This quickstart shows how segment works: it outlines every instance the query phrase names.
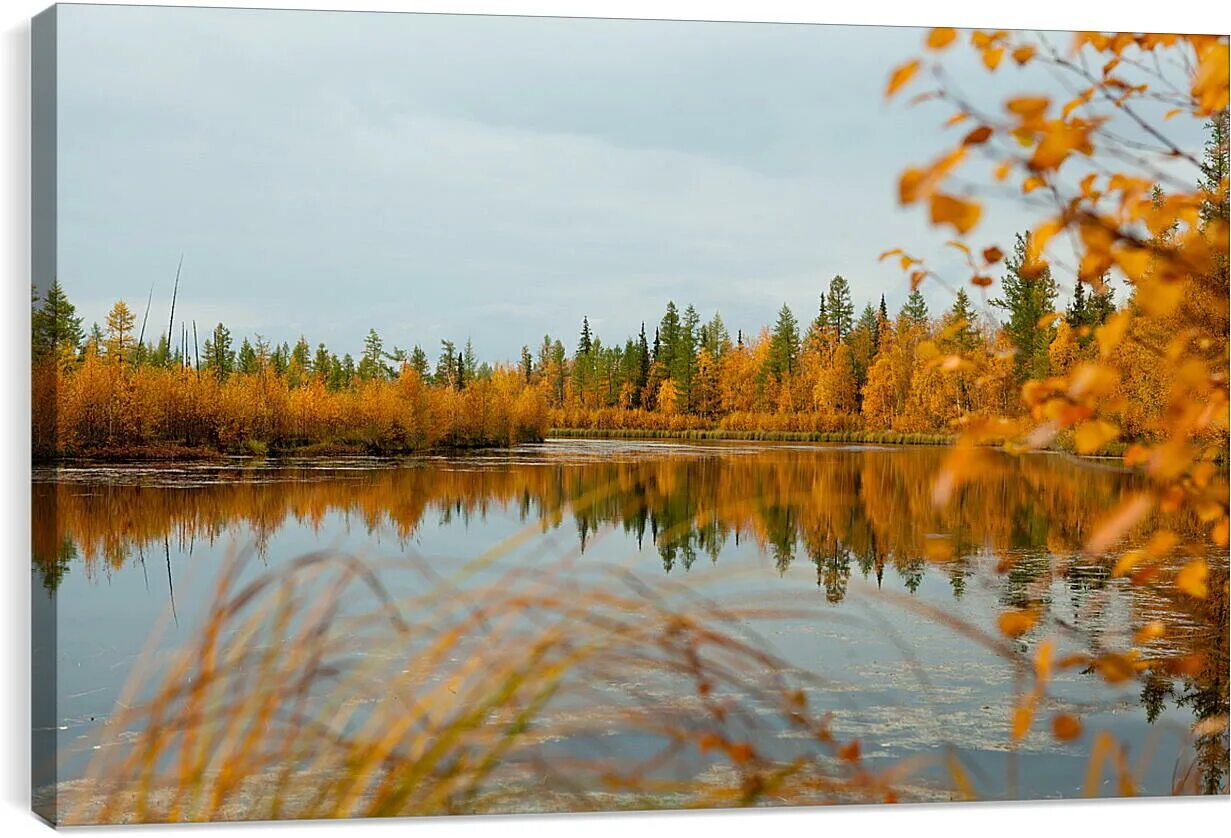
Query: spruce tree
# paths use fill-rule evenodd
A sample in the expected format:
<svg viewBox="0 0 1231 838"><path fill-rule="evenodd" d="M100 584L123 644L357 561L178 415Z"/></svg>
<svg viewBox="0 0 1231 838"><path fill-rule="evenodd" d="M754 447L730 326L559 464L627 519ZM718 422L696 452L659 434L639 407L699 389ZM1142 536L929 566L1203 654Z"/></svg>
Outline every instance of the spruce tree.
<svg viewBox="0 0 1231 838"><path fill-rule="evenodd" d="M913 289L909 295L899 314L899 318L905 320L909 325L920 326L926 325L929 314L926 302L918 289Z"/></svg>
<svg viewBox="0 0 1231 838"><path fill-rule="evenodd" d="M798 356L799 336L797 320L785 302L780 310L771 338L768 359L768 372L775 378L780 380L794 373Z"/></svg>
<svg viewBox="0 0 1231 838"><path fill-rule="evenodd" d="M849 335L853 326L854 308L848 283L841 275L835 275L830 283L828 294L826 299L830 326L838 340L843 340Z"/></svg>
<svg viewBox="0 0 1231 838"><path fill-rule="evenodd" d="M412 349L409 358L409 363L411 367L418 375L422 381L430 383L431 374L428 357L423 349L417 343Z"/></svg>
<svg viewBox="0 0 1231 838"><path fill-rule="evenodd" d="M588 355L592 349L592 334L588 322L588 317L583 316L583 322L577 352L580 355Z"/></svg>
<svg viewBox="0 0 1231 838"><path fill-rule="evenodd" d="M638 358L637 377L635 382L638 393L638 401L640 391L644 388L648 380L651 361L649 348L645 331L645 325L643 320L640 330L637 347Z"/></svg>
<svg viewBox="0 0 1231 838"><path fill-rule="evenodd" d="M40 306L32 311L32 355L37 360L59 350L67 350L75 353L83 341L82 318L77 316L75 306L71 303L58 280L53 280ZM38 300L37 295L32 295L32 303Z"/></svg>
<svg viewBox="0 0 1231 838"><path fill-rule="evenodd" d="M1054 326L1040 324L1040 320L1055 309L1057 289L1049 268L1045 268L1032 278L1028 278L1020 272L1027 259L1028 235L1017 234L1013 255L1005 261L1006 273L1001 280L1002 296L992 301L992 305L1007 312L1008 318L1004 325L1005 332L1016 351L1014 360L1016 380L1020 383L1030 379L1046 378L1050 368L1048 348L1054 336Z"/></svg>

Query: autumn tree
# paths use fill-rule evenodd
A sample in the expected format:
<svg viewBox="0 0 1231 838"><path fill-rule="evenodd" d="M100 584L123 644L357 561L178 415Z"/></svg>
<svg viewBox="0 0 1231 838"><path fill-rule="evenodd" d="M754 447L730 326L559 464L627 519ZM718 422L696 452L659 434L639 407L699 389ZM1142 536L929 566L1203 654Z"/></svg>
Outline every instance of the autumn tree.
<svg viewBox="0 0 1231 838"><path fill-rule="evenodd" d="M1054 43L1054 33L974 30L968 44L990 74L1011 64L1037 66L1057 80L1064 98L1010 91L999 107L975 107L951 84L946 57L961 41L955 29L939 28L926 33L923 53L892 70L885 93L891 97L921 75L939 83L924 96L950 109L946 124L973 123L947 151L898 177L900 203L925 207L930 223L954 234L967 259L964 282L985 289L1003 250L994 242L972 242L981 232L983 192L1023 196L1037 216L1013 249L997 304L1008 315L1003 334L1014 354L1020 399L1008 415L963 415L961 436L932 486L933 507L942 511L987 460L979 446L997 441L1012 455L1068 441L1079 454L1096 453L1131 432L1122 455L1125 468L1138 470L1142 488L1096 517L1084 531L1081 562L1100 561L1128 585L1156 588L1161 597L1185 602L1196 614L1213 613L1209 627L1226 637L1226 571L1212 572L1208 556L1225 555L1229 535L1228 480L1215 463L1228 449L1229 308L1226 131L1231 51L1226 36L1077 32L1067 49ZM1096 355L1048 375L1056 293L1053 265L1100 292L1111 270L1130 288L1127 303L1093 328ZM1011 638L1036 633L1035 675L1012 709L1011 740L1021 742L1049 700L1052 634L1064 634L1065 626L1039 626L1038 603L1023 595L996 623ZM1111 682L1168 678L1192 663L1163 651L1143 653L1144 637L1170 634L1171 628L1159 622L1142 625L1134 637L1091 647L1089 671ZM1197 713L1204 733L1194 741L1206 791L1221 791L1226 777L1228 704L1225 674ZM892 249L914 286L937 276L919 256ZM1204 152L1171 128L1178 122L1208 120L1212 128ZM1050 728L1061 739L1081 731L1077 719L1056 716ZM966 163L984 154L995 162L991 184ZM1146 546L1126 552L1120 545L1131 532ZM1110 741L1105 748L1123 761L1125 749ZM1006 555L1000 567L1011 574L1017 562ZM1221 609L1203 609L1209 599L1222 603Z"/></svg>
<svg viewBox="0 0 1231 838"><path fill-rule="evenodd" d="M108 314L106 320L106 348L108 356L113 357L121 361L126 360L134 344L133 330L135 325L135 316L123 300L116 302Z"/></svg>

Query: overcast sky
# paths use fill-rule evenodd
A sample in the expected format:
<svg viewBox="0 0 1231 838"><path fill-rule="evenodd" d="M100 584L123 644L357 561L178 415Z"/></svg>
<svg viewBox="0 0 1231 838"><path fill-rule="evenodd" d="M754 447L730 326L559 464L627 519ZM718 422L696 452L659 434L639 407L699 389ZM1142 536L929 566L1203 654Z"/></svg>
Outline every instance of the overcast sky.
<svg viewBox="0 0 1231 838"><path fill-rule="evenodd" d="M398 346L422 345L434 358L441 338L472 340L481 358L510 359L549 332L572 348L583 314L607 343L656 324L668 299L722 315L732 329L757 330L787 301L803 322L813 317L818 293L836 272L849 279L858 306L884 294L895 312L907 291L897 266L876 262L880 251L899 245L932 255L945 237L929 231L920 212L896 206L896 173L930 158L952 137L940 128L942 112L883 101L888 70L920 49L922 29L103 6L59 7L59 278L89 325L121 297L140 315L154 283L153 323L164 323L177 259L185 254L178 312L206 331L221 319L237 334L293 341L300 335L356 355L370 326ZM1008 240L1028 219L1015 206L992 207L986 239ZM1006 83L970 63L961 80L978 95L1003 98ZM947 304L948 293L936 287L926 293L934 309Z"/></svg>

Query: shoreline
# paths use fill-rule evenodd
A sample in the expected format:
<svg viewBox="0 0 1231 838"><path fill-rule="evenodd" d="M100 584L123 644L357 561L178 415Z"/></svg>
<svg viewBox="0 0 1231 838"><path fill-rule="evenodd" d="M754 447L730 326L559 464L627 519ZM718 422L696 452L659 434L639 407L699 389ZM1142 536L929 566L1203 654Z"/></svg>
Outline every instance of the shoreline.
<svg viewBox="0 0 1231 838"><path fill-rule="evenodd" d="M139 445L97 449L53 456L32 456L31 466L53 466L65 464L218 462L238 457L248 459L294 459L369 457L393 459L440 453L464 454L471 452L509 449L522 444L547 442L553 440L597 440L796 443L875 445L894 447L949 447L959 438L955 434L882 431L774 431L715 429L652 429L551 427L538 439L468 444L443 444L420 448L388 448L353 442L332 442L273 447L254 441L224 449L198 445L168 444ZM1046 452L1067 454L1082 459L1120 459L1128 443L1118 442L1097 453L1081 455L1062 443L1048 448ZM999 447L988 442L987 447Z"/></svg>

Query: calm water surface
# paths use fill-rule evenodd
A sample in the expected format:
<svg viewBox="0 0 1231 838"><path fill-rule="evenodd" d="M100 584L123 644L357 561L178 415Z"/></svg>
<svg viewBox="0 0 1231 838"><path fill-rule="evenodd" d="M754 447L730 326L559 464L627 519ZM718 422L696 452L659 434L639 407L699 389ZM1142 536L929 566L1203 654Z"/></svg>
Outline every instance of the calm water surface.
<svg viewBox="0 0 1231 838"><path fill-rule="evenodd" d="M33 573L54 608L58 652L54 703L62 782L81 775L99 727L115 710L117 697L148 643L155 657L189 641L207 608L216 575L236 549L252 548L254 573L318 549L340 550L372 561L394 594L426 585L424 572L394 573L399 560L444 576L529 527L532 536L501 552L489 572L555 561L625 567L651 585L683 584L721 603L755 595L815 609L816 616L765 627L766 640L791 664L826 679L810 698L814 707L835 712L834 731L860 738L872 764L952 752L965 763L983 794L1033 797L1079 794L1093 731L1107 730L1129 745L1145 793L1163 794L1194 760L1188 730L1226 688L1226 626L1210 635L1199 616L1178 612L1171 601L1111 579L1105 563L1079 559L1077 549L1099 515L1136 487L1134 477L1105 465L1049 456L998 460L944 512L931 509L928 489L943 452L927 448L551 441L506 451L402 460L253 461L147 466L80 465L35 471ZM1061 746L1041 729L1014 749L1007 743L1014 684L1011 666L929 614L928 606L991 633L1000 609L1041 599L1048 614L1070 624L1073 649L1104 642L1115 647L1146 619L1162 616L1182 629L1165 642L1208 650L1223 663L1212 679L1109 687L1093 675L1069 672L1058 679L1056 705L1081 713L1087 731L1079 742ZM955 561L928 564L924 544L937 533L951 534ZM1224 753L1198 759L1199 769L1225 783ZM632 754L645 744L630 739L613 747ZM1014 565L1006 574L995 569L1008 556Z"/></svg>

